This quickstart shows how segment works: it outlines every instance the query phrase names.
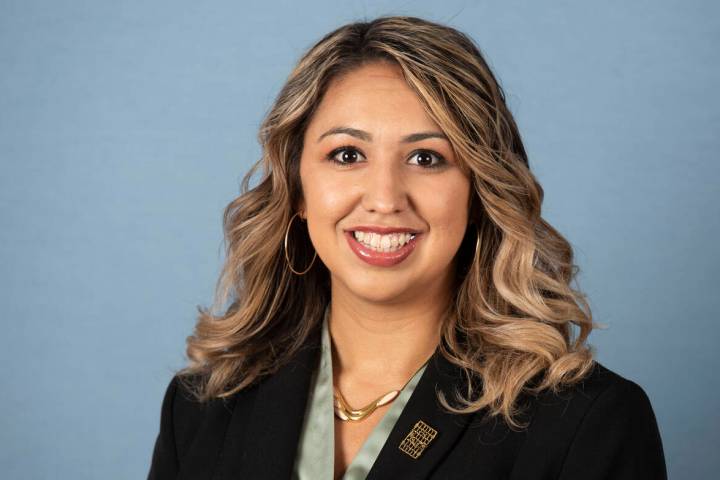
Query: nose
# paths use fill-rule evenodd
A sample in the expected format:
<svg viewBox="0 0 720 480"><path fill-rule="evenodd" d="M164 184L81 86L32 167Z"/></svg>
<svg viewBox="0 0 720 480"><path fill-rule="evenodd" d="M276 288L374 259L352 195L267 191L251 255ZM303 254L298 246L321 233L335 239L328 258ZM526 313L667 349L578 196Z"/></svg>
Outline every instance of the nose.
<svg viewBox="0 0 720 480"><path fill-rule="evenodd" d="M366 170L366 175L364 179L364 187L363 206L367 211L372 212L392 214L406 209L409 201L406 180L403 175L402 169L397 162L388 158L375 162L371 167Z"/></svg>

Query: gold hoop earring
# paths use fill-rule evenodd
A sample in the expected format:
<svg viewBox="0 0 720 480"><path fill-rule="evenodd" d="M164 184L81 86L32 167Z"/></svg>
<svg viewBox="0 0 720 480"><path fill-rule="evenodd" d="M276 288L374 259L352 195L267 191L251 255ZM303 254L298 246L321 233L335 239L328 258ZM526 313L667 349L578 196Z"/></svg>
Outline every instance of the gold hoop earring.
<svg viewBox="0 0 720 480"><path fill-rule="evenodd" d="M303 275L308 272L314 263L316 256L317 258L317 254L316 250L312 260L310 264L304 271L300 272L294 270L291 264L288 253L288 236L290 228L294 219L300 212L296 212L291 218L286 229L284 241L284 249L286 261L291 271L295 274L299 275Z"/></svg>

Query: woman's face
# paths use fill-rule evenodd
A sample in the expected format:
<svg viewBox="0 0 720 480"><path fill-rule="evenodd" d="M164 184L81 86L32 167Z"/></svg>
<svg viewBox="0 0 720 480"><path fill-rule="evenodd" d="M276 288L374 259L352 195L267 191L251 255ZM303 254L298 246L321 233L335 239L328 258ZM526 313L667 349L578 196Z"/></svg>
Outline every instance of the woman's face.
<svg viewBox="0 0 720 480"><path fill-rule="evenodd" d="M374 303L392 303L421 298L425 300L447 294L454 270L453 259L462 241L468 222L470 179L460 170L450 144L434 121L426 114L419 99L402 78L399 67L385 63L373 63L356 69L332 81L306 130L300 164L300 174L304 197L300 206L301 215L306 218L311 239L318 255L330 271L333 288ZM382 227L417 232L415 238L404 245L408 235L381 235ZM365 231L361 240L355 238L354 231Z"/></svg>

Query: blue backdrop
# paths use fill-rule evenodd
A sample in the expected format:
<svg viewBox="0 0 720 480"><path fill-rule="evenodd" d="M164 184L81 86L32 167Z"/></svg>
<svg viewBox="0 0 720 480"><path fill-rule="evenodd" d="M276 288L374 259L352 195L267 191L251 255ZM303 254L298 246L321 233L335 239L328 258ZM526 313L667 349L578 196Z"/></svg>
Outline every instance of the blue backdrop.
<svg viewBox="0 0 720 480"><path fill-rule="evenodd" d="M344 23L385 14L409 14L447 23L473 36L504 86L525 141L532 167L547 192L543 215L573 243L581 270L580 286L588 293L596 320L610 326L590 336L604 364L646 388L659 421L671 478L705 479L720 471L718 343L719 214L720 84L720 7L712 1L379 1L305 1L302 9L294 1L231 2L149 1L1 1L0 6L0 302L3 306L0 362L4 368L0 410L0 468L4 478L136 479L145 477L158 428L161 397L174 369L183 365L185 337L192 332L197 304L209 304L222 257L221 209L238 193L240 178L260 153L256 138L259 122L301 53L328 31Z"/></svg>

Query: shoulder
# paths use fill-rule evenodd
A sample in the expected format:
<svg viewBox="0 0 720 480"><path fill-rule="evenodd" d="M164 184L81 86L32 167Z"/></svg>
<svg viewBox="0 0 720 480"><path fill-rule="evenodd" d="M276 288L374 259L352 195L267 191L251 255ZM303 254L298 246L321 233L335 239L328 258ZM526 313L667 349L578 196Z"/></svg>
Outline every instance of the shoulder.
<svg viewBox="0 0 720 480"><path fill-rule="evenodd" d="M184 375L176 374L171 380L168 387L168 391L172 392L173 398L173 409L176 414L175 417L180 418L192 423L193 419L201 417L210 404L209 402L201 402L195 397L194 393L204 379L199 374L191 375Z"/></svg>
<svg viewBox="0 0 720 480"><path fill-rule="evenodd" d="M593 478L600 472L621 468L639 476L630 478L664 478L665 469L663 451L656 419L649 397L641 386L609 369L599 362L595 362L590 373L581 381L574 385L558 392L545 391L536 397L527 439L537 453L546 455L556 462L553 469L558 473L578 476L569 478ZM648 468L657 476L651 477L642 476ZM589 474L594 469L597 473Z"/></svg>
<svg viewBox="0 0 720 480"><path fill-rule="evenodd" d="M564 437L572 436L583 423L586 428L593 427L588 422L596 422L599 429L606 431L612 422L620 422L634 418L640 415L647 415L652 413L651 403L644 389L635 382L620 375L598 362L594 362L590 372L580 382L555 392L547 390L537 396L530 428L538 434L545 432L549 435L562 433Z"/></svg>
<svg viewBox="0 0 720 480"><path fill-rule="evenodd" d="M200 374L184 375L176 374L170 381L166 389L162 410L162 416L168 419L179 458L182 458L196 436L200 428L208 419L226 417L232 412L236 395L228 398L217 398L203 402L199 401L194 393L204 379Z"/></svg>
<svg viewBox="0 0 720 480"><path fill-rule="evenodd" d="M643 388L637 383L618 374L596 361L587 375L580 382L556 392L546 391L537 396L537 415L542 416L575 418L580 419L590 411L601 409L606 405L618 407L622 406L622 409L616 409L611 412L604 412L613 416L626 415L651 408L649 399Z"/></svg>

